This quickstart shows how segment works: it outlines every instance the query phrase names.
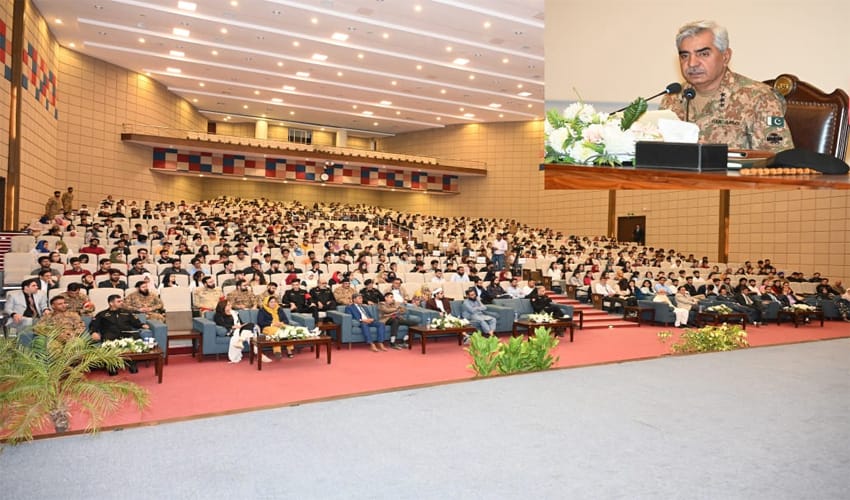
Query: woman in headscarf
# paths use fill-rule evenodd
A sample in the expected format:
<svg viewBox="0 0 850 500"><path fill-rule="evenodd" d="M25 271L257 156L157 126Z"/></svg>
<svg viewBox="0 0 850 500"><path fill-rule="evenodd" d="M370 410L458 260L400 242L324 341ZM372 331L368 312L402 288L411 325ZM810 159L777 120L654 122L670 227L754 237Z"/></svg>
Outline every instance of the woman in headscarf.
<svg viewBox="0 0 850 500"><path fill-rule="evenodd" d="M283 307L279 305L277 298L273 296L269 296L264 299L258 313L257 320L257 324L263 334L268 335L273 335L282 327L287 326L285 311ZM273 353L279 358L281 357L281 346L273 346ZM287 346L287 357L293 358L293 346Z"/></svg>

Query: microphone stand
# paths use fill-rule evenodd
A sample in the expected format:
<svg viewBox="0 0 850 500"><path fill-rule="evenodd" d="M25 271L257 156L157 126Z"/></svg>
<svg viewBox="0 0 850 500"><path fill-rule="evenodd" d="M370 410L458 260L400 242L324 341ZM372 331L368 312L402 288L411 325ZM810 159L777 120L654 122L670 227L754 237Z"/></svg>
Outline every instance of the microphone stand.
<svg viewBox="0 0 850 500"><path fill-rule="evenodd" d="M683 91L683 96L685 100L685 120L683 121L689 122L689 106L691 101L695 96L695 90L689 87Z"/></svg>

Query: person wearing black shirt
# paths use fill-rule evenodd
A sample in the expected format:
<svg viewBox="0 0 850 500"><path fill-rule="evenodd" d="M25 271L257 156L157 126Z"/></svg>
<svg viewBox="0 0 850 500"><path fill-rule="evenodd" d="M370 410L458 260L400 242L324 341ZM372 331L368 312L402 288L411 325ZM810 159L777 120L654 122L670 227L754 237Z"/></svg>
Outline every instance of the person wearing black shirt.
<svg viewBox="0 0 850 500"><path fill-rule="evenodd" d="M109 308L98 313L94 318L90 326L92 340L99 342L124 338L140 338L139 330L149 330L149 326L143 323L132 313L122 308L124 298L114 293L108 297ZM128 370L132 373L137 373L138 369L135 362L127 362ZM109 371L109 375L117 375L116 371Z"/></svg>

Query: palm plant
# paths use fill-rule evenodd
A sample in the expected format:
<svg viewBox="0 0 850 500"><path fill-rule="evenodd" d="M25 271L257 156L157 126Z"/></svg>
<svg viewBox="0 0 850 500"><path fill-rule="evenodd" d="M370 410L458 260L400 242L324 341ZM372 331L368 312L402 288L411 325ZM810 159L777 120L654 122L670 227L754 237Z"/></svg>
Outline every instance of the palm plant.
<svg viewBox="0 0 850 500"><path fill-rule="evenodd" d="M0 435L12 443L32 439L33 432L44 427L49 419L58 434L69 430L71 410L75 408L88 415L87 431L96 432L105 415L115 411L128 399L141 410L148 405L148 392L132 382L89 377L90 371L96 368L118 370L125 365L119 348L104 348L94 344L88 334L67 338L61 329L52 327L36 327L37 333L31 346L23 346L14 339L0 339Z"/></svg>

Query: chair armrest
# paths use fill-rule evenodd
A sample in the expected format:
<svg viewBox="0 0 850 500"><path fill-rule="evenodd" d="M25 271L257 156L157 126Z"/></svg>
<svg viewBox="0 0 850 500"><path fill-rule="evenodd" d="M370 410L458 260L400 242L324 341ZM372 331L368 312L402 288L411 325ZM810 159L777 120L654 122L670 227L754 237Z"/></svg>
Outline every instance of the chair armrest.
<svg viewBox="0 0 850 500"><path fill-rule="evenodd" d="M421 325L426 325L430 323L433 319L440 316L439 312L417 306L408 306L408 318L413 319L418 319L418 323Z"/></svg>
<svg viewBox="0 0 850 500"><path fill-rule="evenodd" d="M312 314L306 313L290 313L290 315L294 324L305 327L310 330L314 329L316 325L315 320Z"/></svg>

